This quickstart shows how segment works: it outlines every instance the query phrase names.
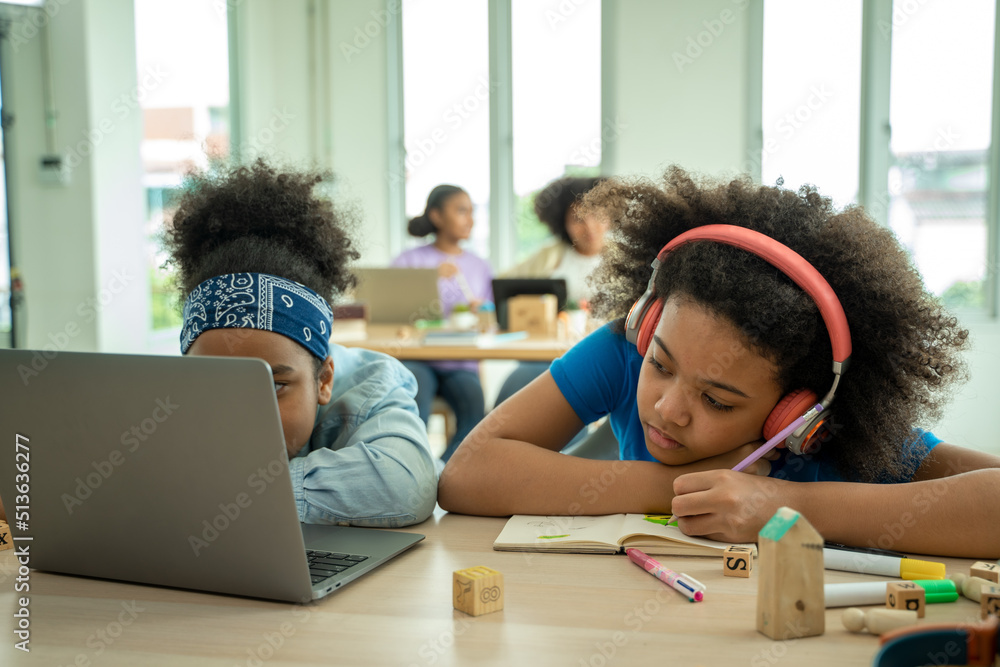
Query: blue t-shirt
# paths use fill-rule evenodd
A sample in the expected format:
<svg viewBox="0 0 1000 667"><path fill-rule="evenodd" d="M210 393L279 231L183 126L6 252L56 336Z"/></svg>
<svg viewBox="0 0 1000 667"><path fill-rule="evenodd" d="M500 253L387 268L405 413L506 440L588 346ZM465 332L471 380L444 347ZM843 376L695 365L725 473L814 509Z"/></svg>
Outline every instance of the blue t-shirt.
<svg viewBox="0 0 1000 667"><path fill-rule="evenodd" d="M618 441L621 460L655 460L645 447L644 430L638 415L636 398L639 375L643 358L622 333L615 333L608 324L595 331L551 364L550 372L562 394L582 421L588 424L608 414L612 430ZM770 476L793 481L843 481L832 464L808 455L797 456L785 450L782 458L772 462ZM884 483L908 482L928 452L941 441L931 433L917 429L912 447L919 441L923 447L915 448L908 460L913 468L905 478L883 480Z"/></svg>

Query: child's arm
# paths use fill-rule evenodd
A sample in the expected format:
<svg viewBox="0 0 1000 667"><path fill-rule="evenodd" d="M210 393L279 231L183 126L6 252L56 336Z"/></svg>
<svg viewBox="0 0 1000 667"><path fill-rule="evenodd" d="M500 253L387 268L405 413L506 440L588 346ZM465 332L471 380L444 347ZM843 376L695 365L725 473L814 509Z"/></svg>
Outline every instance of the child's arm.
<svg viewBox="0 0 1000 667"><path fill-rule="evenodd" d="M996 520L1000 501L1000 457L941 443L932 450L908 484L866 484L835 482L797 482L748 476L721 470L685 476L676 480L673 511L680 516L679 526L686 534L707 536L726 541L752 541L777 508L784 504L802 512L825 539L851 545L889 548L905 552L990 559L1000 557L1000 521Z"/></svg>
<svg viewBox="0 0 1000 667"><path fill-rule="evenodd" d="M289 464L296 502L301 522L326 524L337 523L375 527L398 527L421 522L429 517L435 506L437 483L433 459L428 446L425 426L418 416L413 397L416 391L415 379L394 360L367 352L374 359L358 366L354 372L337 378L345 389L326 410L314 428L312 440L327 445L316 448L306 456L293 458Z"/></svg>
<svg viewBox="0 0 1000 667"><path fill-rule="evenodd" d="M469 514L499 516L515 514L590 515L632 512L661 513L670 509L673 479L686 472L733 466L754 450L755 445L746 445L732 452L685 466L669 467L655 462L635 461L598 461L563 455L558 452L583 426L548 371L492 411L467 437L453 455L441 476L437 501L445 510ZM767 474L771 466L768 461L760 460L746 472Z"/></svg>

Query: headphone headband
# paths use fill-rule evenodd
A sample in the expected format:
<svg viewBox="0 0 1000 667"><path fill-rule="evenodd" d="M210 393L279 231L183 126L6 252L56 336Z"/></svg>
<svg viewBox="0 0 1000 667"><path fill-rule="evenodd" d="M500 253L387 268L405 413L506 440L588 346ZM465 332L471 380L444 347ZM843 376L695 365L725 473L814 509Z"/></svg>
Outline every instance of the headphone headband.
<svg viewBox="0 0 1000 667"><path fill-rule="evenodd" d="M816 304L828 331L832 346L835 375L841 373L852 352L852 346L848 322L841 303L830 285L816 269L798 253L771 237L750 229L733 225L713 224L695 228L676 236L658 253L657 260L661 263L671 251L682 245L699 240L708 240L741 248L763 259L780 270L808 294Z"/></svg>

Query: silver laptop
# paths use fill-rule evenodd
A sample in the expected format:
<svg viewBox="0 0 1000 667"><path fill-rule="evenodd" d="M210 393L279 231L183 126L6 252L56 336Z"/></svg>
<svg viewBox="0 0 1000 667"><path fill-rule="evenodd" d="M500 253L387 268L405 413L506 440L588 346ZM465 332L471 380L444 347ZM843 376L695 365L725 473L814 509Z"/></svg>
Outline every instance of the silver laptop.
<svg viewBox="0 0 1000 667"><path fill-rule="evenodd" d="M388 268L362 268L355 271L358 281L354 296L357 302L368 303L369 321L376 324L413 324L417 319L436 320L442 317L441 307L438 291L438 269Z"/></svg>
<svg viewBox="0 0 1000 667"><path fill-rule="evenodd" d="M299 524L270 367L260 359L207 357L166 357L60 352L0 350L0 432L4 441L0 458L0 492L16 549L27 549L30 567L46 571L294 602L320 598L370 571L423 539L423 535L387 530Z"/></svg>

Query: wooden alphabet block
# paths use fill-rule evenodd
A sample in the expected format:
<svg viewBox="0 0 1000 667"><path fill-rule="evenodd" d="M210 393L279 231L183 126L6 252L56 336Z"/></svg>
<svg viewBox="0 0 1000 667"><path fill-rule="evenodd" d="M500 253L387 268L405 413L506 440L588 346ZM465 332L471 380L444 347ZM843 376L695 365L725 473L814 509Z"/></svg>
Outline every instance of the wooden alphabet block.
<svg viewBox="0 0 1000 667"><path fill-rule="evenodd" d="M503 589L503 574L486 566L477 566L453 572L453 604L454 608L474 616L495 612L503 609L504 600Z"/></svg>
<svg viewBox="0 0 1000 667"><path fill-rule="evenodd" d="M0 551L1 551L13 548L13 541L9 526L5 521L0 520Z"/></svg>
<svg viewBox="0 0 1000 667"><path fill-rule="evenodd" d="M1000 617L1000 586L991 584L982 588L980 601L981 607L981 619L984 620L989 616L995 616Z"/></svg>
<svg viewBox="0 0 1000 667"><path fill-rule="evenodd" d="M507 322L509 331L527 331L529 335L555 338L557 334L557 310L558 302L556 296L551 293L541 295L521 295L509 298L507 302L508 317Z"/></svg>
<svg viewBox="0 0 1000 667"><path fill-rule="evenodd" d="M1000 583L1000 566L996 563L980 561L973 564L970 569L970 575L974 577L978 577L994 583Z"/></svg>
<svg viewBox="0 0 1000 667"><path fill-rule="evenodd" d="M919 618L924 618L926 607L926 592L922 587L911 581L903 582L889 582L886 586L886 608L893 609L916 611Z"/></svg>
<svg viewBox="0 0 1000 667"><path fill-rule="evenodd" d="M963 595L967 598L976 602L980 602L982 589L989 586L993 583L979 577L966 577L963 582L961 590Z"/></svg>
<svg viewBox="0 0 1000 667"><path fill-rule="evenodd" d="M825 628L823 538L800 513L787 507L781 507L758 534L758 576L757 630L774 640L785 640L824 634Z"/></svg>
<svg viewBox="0 0 1000 667"><path fill-rule="evenodd" d="M746 547L730 546L724 551L723 560L724 576L749 578L752 572L754 560L752 550Z"/></svg>

